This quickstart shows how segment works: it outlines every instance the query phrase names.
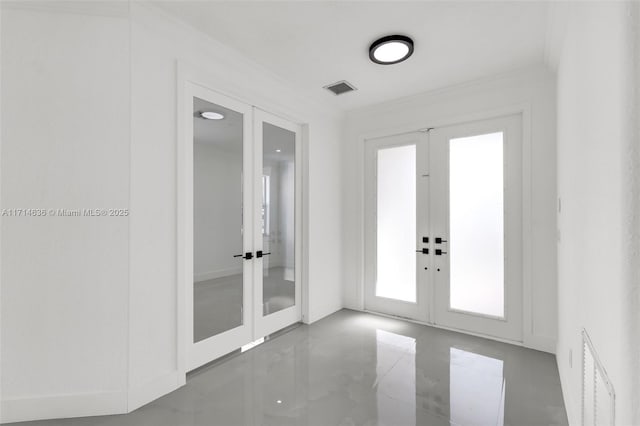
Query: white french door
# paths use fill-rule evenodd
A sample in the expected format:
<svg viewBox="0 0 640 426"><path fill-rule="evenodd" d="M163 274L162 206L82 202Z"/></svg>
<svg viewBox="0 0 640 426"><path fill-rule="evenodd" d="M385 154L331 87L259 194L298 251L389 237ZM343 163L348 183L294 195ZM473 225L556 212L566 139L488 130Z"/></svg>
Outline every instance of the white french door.
<svg viewBox="0 0 640 426"><path fill-rule="evenodd" d="M184 220L186 296L187 372L296 322L301 319L301 170L301 135L300 126L194 83L186 82L185 102L182 106L185 120L184 165Z"/></svg>
<svg viewBox="0 0 640 426"><path fill-rule="evenodd" d="M428 131L368 140L366 147L366 243L365 307L369 310L408 318L451 328L517 341L522 340L522 246L521 119L520 115L431 129Z"/></svg>

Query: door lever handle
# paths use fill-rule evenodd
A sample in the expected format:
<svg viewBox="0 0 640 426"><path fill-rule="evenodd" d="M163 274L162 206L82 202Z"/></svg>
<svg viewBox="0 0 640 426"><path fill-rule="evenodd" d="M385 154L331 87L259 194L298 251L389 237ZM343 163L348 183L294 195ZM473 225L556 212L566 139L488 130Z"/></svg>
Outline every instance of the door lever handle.
<svg viewBox="0 0 640 426"><path fill-rule="evenodd" d="M427 248L422 248L424 249L416 250L416 252L424 254L429 254L429 249Z"/></svg>
<svg viewBox="0 0 640 426"><path fill-rule="evenodd" d="M241 254L235 255L233 256L234 258L241 257L246 260L249 260L253 258L253 254L250 252L248 252L243 255Z"/></svg>
<svg viewBox="0 0 640 426"><path fill-rule="evenodd" d="M440 249L435 249L435 255L440 255L447 254L447 252L444 252Z"/></svg>
<svg viewBox="0 0 640 426"><path fill-rule="evenodd" d="M447 240L442 239L444 238L436 237L435 239L435 243L438 244L440 244L444 242L447 242Z"/></svg>
<svg viewBox="0 0 640 426"><path fill-rule="evenodd" d="M264 253L260 250L259 249L256 253L256 258L263 258L261 257L266 256L271 254L271 252Z"/></svg>

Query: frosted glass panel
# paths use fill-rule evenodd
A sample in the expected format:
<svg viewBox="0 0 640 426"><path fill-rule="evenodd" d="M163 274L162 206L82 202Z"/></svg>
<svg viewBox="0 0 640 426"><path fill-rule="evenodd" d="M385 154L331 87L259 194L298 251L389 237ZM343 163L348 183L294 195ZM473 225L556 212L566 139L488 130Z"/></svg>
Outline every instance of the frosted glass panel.
<svg viewBox="0 0 640 426"><path fill-rule="evenodd" d="M454 309L500 317L504 317L504 217L503 176L503 135L502 132L455 139L450 140L450 235L449 245L450 267L450 306Z"/></svg>
<svg viewBox="0 0 640 426"><path fill-rule="evenodd" d="M416 160L416 145L405 146L382 149L378 150L377 171L377 267L376 296L411 302L416 302Z"/></svg>

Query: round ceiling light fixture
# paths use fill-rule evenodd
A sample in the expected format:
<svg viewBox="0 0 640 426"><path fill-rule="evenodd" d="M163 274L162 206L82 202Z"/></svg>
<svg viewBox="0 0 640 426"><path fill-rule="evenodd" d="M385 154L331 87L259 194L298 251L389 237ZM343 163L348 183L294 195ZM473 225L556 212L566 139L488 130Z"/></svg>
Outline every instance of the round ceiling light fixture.
<svg viewBox="0 0 640 426"><path fill-rule="evenodd" d="M200 116L205 119L212 120L220 120L224 118L224 115L220 113L209 111L205 111L200 113Z"/></svg>
<svg viewBox="0 0 640 426"><path fill-rule="evenodd" d="M414 44L412 39L406 36L400 35L390 35L381 38L373 42L369 49L369 57L374 63L386 65L395 64L403 61L410 57L414 50Z"/></svg>

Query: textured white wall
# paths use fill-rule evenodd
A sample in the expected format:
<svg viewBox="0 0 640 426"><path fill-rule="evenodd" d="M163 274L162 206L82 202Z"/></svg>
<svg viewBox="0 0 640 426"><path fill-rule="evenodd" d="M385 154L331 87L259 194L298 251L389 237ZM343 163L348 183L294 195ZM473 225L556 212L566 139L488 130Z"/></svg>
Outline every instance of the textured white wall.
<svg viewBox="0 0 640 426"><path fill-rule="evenodd" d="M557 357L570 423L579 425L581 412L582 355L581 330L586 329L613 384L616 394L616 423L622 425L638 424L638 330L638 143L638 5L626 2L572 4L570 8L564 43L560 56L558 74L558 195L561 199L561 211L558 215L558 237L559 331Z"/></svg>
<svg viewBox="0 0 640 426"><path fill-rule="evenodd" d="M3 4L2 19L2 207L6 209L23 208L50 209L129 208L130 44L127 4L110 3L91 6L67 3L63 11L48 3L29 10L19 10ZM3 420L18 420L25 414L35 418L43 416L55 405L60 412L74 412L79 415L122 410L126 405L128 338L128 305L129 217L2 217L2 358Z"/></svg>
<svg viewBox="0 0 640 426"><path fill-rule="evenodd" d="M526 122L524 138L530 140L530 152L525 152L524 165L530 162L532 168L523 170L525 184L530 177L530 204L524 206L524 216L529 215L531 226L531 240L524 248L525 263L524 278L531 284L524 296L524 344L553 353L555 348L557 313L555 222L555 91L553 75L541 67L517 72L465 84L352 111L348 114L344 136L343 169L344 249L346 262L344 267L345 305L357 309L363 308L362 288L363 284L364 240L363 234L364 204L363 146L359 138L369 135L381 135L424 128L435 123L468 121L487 114L507 114L499 112L525 105L529 110L531 120L528 129Z"/></svg>

